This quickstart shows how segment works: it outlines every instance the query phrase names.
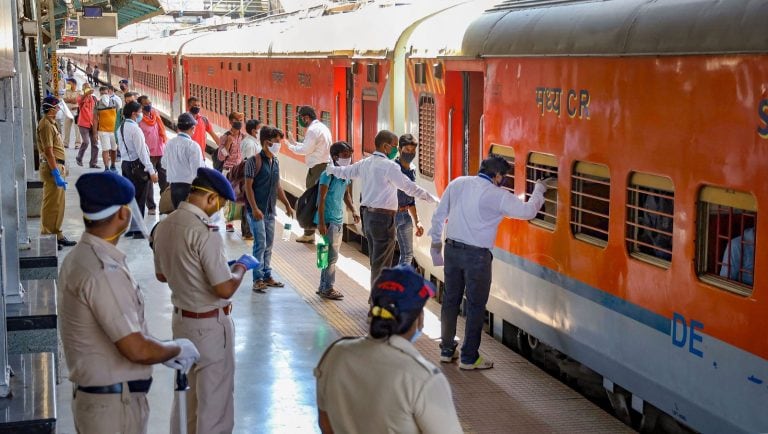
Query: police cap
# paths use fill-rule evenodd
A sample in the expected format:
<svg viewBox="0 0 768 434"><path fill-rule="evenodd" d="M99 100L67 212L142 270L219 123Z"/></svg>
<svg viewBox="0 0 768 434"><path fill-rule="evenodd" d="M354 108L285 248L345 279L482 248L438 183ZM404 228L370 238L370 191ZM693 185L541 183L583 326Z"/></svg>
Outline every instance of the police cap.
<svg viewBox="0 0 768 434"><path fill-rule="evenodd" d="M375 306L379 305L378 301L384 298L393 303L399 312L406 312L415 311L423 308L429 298L435 296L435 289L431 282L426 280L409 265L404 264L382 270L374 285L372 292L372 299Z"/></svg>
<svg viewBox="0 0 768 434"><path fill-rule="evenodd" d="M42 105L42 109L44 113L54 108L57 108L59 104L60 100L55 97L51 96L48 96L43 99Z"/></svg>
<svg viewBox="0 0 768 434"><path fill-rule="evenodd" d="M235 201L235 193L230 183L223 174L213 169L202 167L197 169L197 176L193 182L193 187L201 187L212 190L222 197L230 201Z"/></svg>
<svg viewBox="0 0 768 434"><path fill-rule="evenodd" d="M82 174L76 183L76 188L80 197L80 206L85 218L96 221L105 219L118 211L121 206L129 204L135 198L135 189L131 182L126 178L111 172L99 172Z"/></svg>

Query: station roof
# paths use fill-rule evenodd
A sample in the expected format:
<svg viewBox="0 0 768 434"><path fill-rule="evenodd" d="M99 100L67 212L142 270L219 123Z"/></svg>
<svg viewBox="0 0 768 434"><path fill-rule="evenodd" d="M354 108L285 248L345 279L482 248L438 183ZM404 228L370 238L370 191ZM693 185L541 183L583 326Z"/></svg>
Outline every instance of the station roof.
<svg viewBox="0 0 768 434"><path fill-rule="evenodd" d="M113 0L101 2L89 2L87 6L104 6L111 3L112 8L111 12L118 14L118 30L126 26L165 13L158 0ZM60 40L63 26L65 19L72 15L77 11L82 9L82 0L70 0L69 5L63 0L54 0L54 7L56 23L56 38ZM47 26L47 22L42 24Z"/></svg>

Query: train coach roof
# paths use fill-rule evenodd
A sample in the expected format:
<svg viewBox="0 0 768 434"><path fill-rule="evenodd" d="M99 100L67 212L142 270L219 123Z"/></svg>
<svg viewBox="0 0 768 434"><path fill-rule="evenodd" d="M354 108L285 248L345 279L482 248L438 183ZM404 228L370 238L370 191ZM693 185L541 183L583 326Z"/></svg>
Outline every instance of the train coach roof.
<svg viewBox="0 0 768 434"><path fill-rule="evenodd" d="M632 55L722 53L765 53L768 49L768 0L508 0L493 8L472 23L465 36L462 51L483 56L566 55Z"/></svg>
<svg viewBox="0 0 768 434"><path fill-rule="evenodd" d="M302 19L290 18L280 23L264 23L240 29L209 35L191 42L183 51L184 55L201 56L215 55L281 57L338 56L359 57L386 57L392 53L401 36L419 20L457 4L466 2L466 0L447 0L443 1L417 0L409 4L369 4L353 12Z"/></svg>
<svg viewBox="0 0 768 434"><path fill-rule="evenodd" d="M145 39L122 43L117 44L107 49L110 54L128 54L132 53L151 54L162 54L175 55L183 47L185 43L191 40L204 35L206 33L194 33L190 34L174 35L159 38Z"/></svg>

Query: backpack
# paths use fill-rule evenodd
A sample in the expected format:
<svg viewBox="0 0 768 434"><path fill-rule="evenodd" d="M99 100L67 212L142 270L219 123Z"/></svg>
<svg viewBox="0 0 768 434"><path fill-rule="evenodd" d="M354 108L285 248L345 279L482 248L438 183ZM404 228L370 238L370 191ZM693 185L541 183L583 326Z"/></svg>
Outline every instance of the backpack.
<svg viewBox="0 0 768 434"><path fill-rule="evenodd" d="M242 161L228 172L227 177L228 180L232 186L235 193L235 202L239 204L247 204L247 197L245 194L245 169L248 159ZM255 173L257 173L261 170L262 161L259 154L250 158L260 157L254 162L256 162L256 166Z"/></svg>
<svg viewBox="0 0 768 434"><path fill-rule="evenodd" d="M296 213L296 219L301 227L304 229L315 229L317 225L314 221L314 218L318 210L319 194L320 184L319 180L302 194L297 201L295 209ZM328 188L333 182L334 178L332 175Z"/></svg>

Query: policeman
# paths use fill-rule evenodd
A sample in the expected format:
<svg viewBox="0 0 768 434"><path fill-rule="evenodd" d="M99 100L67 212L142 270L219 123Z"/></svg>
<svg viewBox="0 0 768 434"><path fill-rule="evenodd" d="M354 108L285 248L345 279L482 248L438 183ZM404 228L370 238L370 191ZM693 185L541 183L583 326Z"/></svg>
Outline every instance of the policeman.
<svg viewBox="0 0 768 434"><path fill-rule="evenodd" d="M49 96L43 99L42 107L44 114L37 127L38 139L38 149L41 161L40 168L40 176L43 182L43 195L41 211L41 234L56 234L58 248L74 246L77 242L66 239L61 230L65 207L65 191L67 184L63 176L66 176L65 153L61 135L55 120L60 101L56 97Z"/></svg>
<svg viewBox="0 0 768 434"><path fill-rule="evenodd" d="M370 330L367 337L343 338L332 344L321 359L316 369L319 424L322 432L371 433L409 432L442 433L462 433L447 380L440 370L421 356L412 343L420 336L424 323L423 307L430 296L434 296L434 287L408 265L400 265L381 272L373 287Z"/></svg>
<svg viewBox="0 0 768 434"><path fill-rule="evenodd" d="M234 425L234 330L231 318L232 305L230 299L237 290L246 271L258 266L258 262L251 255L244 255L229 265L226 260L224 242L217 225L213 224L211 218L229 201L235 201L234 191L224 175L213 169L199 168L187 200L182 202L177 209L157 225L153 238L155 253L155 269L157 279L170 285L173 308L172 330L175 338L189 338L200 350L201 358L189 374L190 391L187 398L187 433L231 433ZM179 432L178 419L178 403L174 402L171 433Z"/></svg>
<svg viewBox="0 0 768 434"><path fill-rule="evenodd" d="M62 292L60 321L62 341L74 392L72 407L77 433L146 433L149 410L146 395L152 382L152 364L162 362L167 366L185 371L200 357L193 343L186 339L163 342L149 336L144 315L144 297L126 263L126 255L116 247L121 235L131 223L132 213L127 206L134 198L134 189L128 180L110 172L83 174L76 183L86 230L79 243L63 261L58 280Z"/></svg>

